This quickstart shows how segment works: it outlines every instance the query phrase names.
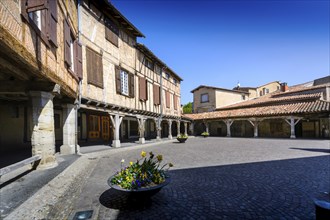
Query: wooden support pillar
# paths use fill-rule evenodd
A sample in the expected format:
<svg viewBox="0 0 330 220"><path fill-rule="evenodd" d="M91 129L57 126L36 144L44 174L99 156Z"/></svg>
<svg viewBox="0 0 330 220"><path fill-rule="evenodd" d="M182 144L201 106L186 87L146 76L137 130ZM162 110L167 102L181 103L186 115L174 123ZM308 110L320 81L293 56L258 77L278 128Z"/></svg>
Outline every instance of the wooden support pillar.
<svg viewBox="0 0 330 220"><path fill-rule="evenodd" d="M235 120L227 119L229 120L224 120L225 124L226 122L227 132L227 137L231 137L231 133L230 128L232 124L234 121Z"/></svg>
<svg viewBox="0 0 330 220"><path fill-rule="evenodd" d="M177 136L181 135L180 134L180 121L176 121L177 125Z"/></svg>
<svg viewBox="0 0 330 220"><path fill-rule="evenodd" d="M183 133L187 136L188 136L187 129L187 122L184 122L184 132L186 133Z"/></svg>
<svg viewBox="0 0 330 220"><path fill-rule="evenodd" d="M145 125L146 119L144 118L137 118L138 124L140 138L139 136L139 142L140 144L144 144L145 142Z"/></svg>
<svg viewBox="0 0 330 220"><path fill-rule="evenodd" d="M284 120L290 125L291 129L291 133L290 138L296 138L295 133L295 125L302 119L297 119L295 122L295 118L292 116L289 118ZM289 120L290 118L290 122Z"/></svg>
<svg viewBox="0 0 330 220"><path fill-rule="evenodd" d="M190 129L191 135L194 135L194 122L191 122L189 127Z"/></svg>
<svg viewBox="0 0 330 220"><path fill-rule="evenodd" d="M173 139L172 136L172 120L168 119L170 120L166 120L168 121L168 126L169 132L168 137L169 139Z"/></svg>
<svg viewBox="0 0 330 220"><path fill-rule="evenodd" d="M119 114L115 114L114 116L112 115L110 115L110 118L112 122L114 129L114 138L112 143L112 147L120 147L120 139L119 135L120 127L123 117L124 116L119 116Z"/></svg>
<svg viewBox="0 0 330 220"><path fill-rule="evenodd" d="M261 122L255 119L251 119L253 120L248 120L254 128L254 137L257 138L258 136L258 127L259 123Z"/></svg>
<svg viewBox="0 0 330 220"><path fill-rule="evenodd" d="M205 132L209 133L209 123L208 122L204 122L205 128Z"/></svg>

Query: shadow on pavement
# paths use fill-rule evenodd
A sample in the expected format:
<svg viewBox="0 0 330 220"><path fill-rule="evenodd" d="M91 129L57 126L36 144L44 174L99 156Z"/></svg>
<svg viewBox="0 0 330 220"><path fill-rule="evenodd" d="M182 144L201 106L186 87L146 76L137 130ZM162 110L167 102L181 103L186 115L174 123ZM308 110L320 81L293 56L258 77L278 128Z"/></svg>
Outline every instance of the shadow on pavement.
<svg viewBox="0 0 330 220"><path fill-rule="evenodd" d="M314 152L329 153L330 153L330 149L318 149L314 148L316 149L306 148L291 148L289 149L301 150Z"/></svg>
<svg viewBox="0 0 330 220"><path fill-rule="evenodd" d="M315 219L315 210L313 200L318 193L329 191L330 179L328 178L330 174L329 163L330 156L323 156L283 160L230 165L173 170L169 172L172 182L149 200L140 203L111 189L107 190L100 195L99 200L102 205L99 218L104 219L194 219L202 218L211 219ZM112 210L119 210L114 216Z"/></svg>

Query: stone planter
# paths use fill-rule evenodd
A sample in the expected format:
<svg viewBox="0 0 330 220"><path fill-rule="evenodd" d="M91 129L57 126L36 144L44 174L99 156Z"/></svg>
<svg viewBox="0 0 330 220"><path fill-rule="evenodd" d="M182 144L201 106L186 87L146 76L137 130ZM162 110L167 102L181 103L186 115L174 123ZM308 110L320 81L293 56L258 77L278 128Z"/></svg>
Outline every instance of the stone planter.
<svg viewBox="0 0 330 220"><path fill-rule="evenodd" d="M113 189L127 196L132 197L136 199L147 199L159 192L163 187L169 184L171 180L170 177L167 177L163 183L159 184L154 186L136 189L128 190L130 189L124 189L117 185L112 183L111 181L113 177L112 175L107 181L109 186Z"/></svg>
<svg viewBox="0 0 330 220"><path fill-rule="evenodd" d="M189 138L177 138L177 140L181 143L185 143L185 141Z"/></svg>

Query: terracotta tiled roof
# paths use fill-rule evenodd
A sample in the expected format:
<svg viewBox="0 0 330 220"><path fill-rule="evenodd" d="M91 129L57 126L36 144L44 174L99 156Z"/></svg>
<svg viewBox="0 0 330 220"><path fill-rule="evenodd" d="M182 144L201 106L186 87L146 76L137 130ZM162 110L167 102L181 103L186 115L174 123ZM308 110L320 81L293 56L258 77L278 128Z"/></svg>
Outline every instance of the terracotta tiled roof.
<svg viewBox="0 0 330 220"><path fill-rule="evenodd" d="M237 118L256 117L260 117L286 115L291 115L307 113L323 113L330 112L330 102L325 101L321 100L313 100L315 101L300 102L288 104L276 105L271 105L256 107L227 110L224 110L212 112L208 112L195 114L187 114L184 116L194 120L213 119L220 119Z"/></svg>

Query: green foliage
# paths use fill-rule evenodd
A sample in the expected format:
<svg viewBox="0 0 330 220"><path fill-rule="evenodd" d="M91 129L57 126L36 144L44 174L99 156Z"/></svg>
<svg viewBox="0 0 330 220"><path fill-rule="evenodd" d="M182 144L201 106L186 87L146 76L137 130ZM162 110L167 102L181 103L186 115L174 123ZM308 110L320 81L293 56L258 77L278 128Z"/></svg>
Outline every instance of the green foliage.
<svg viewBox="0 0 330 220"><path fill-rule="evenodd" d="M192 102L191 102L187 103L187 104L183 106L183 113L186 114L192 113Z"/></svg>
<svg viewBox="0 0 330 220"><path fill-rule="evenodd" d="M203 136L209 136L209 133L208 132L204 132L200 134Z"/></svg>
<svg viewBox="0 0 330 220"><path fill-rule="evenodd" d="M161 163L163 159L162 155L157 155L156 158L152 152L149 153L149 157L146 156L146 152L142 151L141 154L141 159L137 160L135 163L131 162L129 166L121 169L112 179L111 182L125 189L137 189L150 186L159 184L165 181L166 176L165 173L169 168L173 166L170 162L160 167L160 163ZM121 160L121 167L125 161ZM163 168L168 167L167 170Z"/></svg>
<svg viewBox="0 0 330 220"><path fill-rule="evenodd" d="M184 134L180 134L180 135L176 137L178 138L188 138L188 136Z"/></svg>

